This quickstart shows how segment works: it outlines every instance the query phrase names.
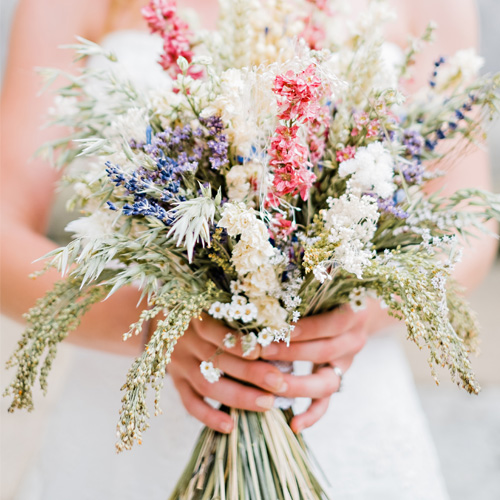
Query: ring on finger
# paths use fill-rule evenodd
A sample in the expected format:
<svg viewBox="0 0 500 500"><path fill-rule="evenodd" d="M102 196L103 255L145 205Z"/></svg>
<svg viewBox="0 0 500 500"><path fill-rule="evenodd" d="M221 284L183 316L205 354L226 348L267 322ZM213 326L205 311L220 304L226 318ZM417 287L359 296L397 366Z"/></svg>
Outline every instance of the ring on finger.
<svg viewBox="0 0 500 500"><path fill-rule="evenodd" d="M343 381L344 373L342 369L338 366L334 365L331 363L323 363L319 365L318 364L317 369L318 369L327 367L332 369L334 372L339 378L339 386L336 392L341 392L343 387Z"/></svg>

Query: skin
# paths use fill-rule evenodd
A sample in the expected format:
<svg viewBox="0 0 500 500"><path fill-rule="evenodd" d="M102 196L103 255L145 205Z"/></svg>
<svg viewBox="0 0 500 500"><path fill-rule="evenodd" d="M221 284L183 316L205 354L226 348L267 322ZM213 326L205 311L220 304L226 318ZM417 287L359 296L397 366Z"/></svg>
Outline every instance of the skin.
<svg viewBox="0 0 500 500"><path fill-rule="evenodd" d="M60 277L53 271L34 281L29 280L28 275L42 266L32 262L56 246L44 236L58 174L41 160L31 158L37 147L45 141L63 134L65 130L41 129L47 108L53 103L49 93L36 97L40 87L39 79L32 70L34 66L67 68L71 65L71 52L57 49L59 45L73 42L75 33L98 42L106 32L125 28L144 29L143 20L130 12L138 12L143 2L125 1L129 8L111 12L110 0L88 0L84 2L61 0L21 0L12 30L11 42L1 101L2 156L1 209L2 213L1 270L2 312L17 319ZM283 343L256 349L249 358L243 358L239 347L225 351L217 358L218 365L231 379L224 377L216 384L210 384L201 376L199 362L209 359L221 345L228 329L206 315L192 322L189 329L176 346L169 372L188 412L207 425L222 432L230 432L233 424L229 416L209 406L203 399L208 397L233 407L262 412L272 407L276 394L289 397L310 397L313 403L304 414L295 417L290 425L297 432L317 422L326 412L331 397L339 388L339 379L331 367L317 367L326 362L347 371L369 337L394 322L373 300L364 311L355 313L348 307L299 321L288 349ZM406 84L409 91L426 84L432 63L440 56L477 45L477 14L473 0L420 0L417 5L413 2L395 2L401 20L387 28L387 39L404 46L407 33L422 34L431 14L440 27L435 45L424 50L417 61L414 80ZM142 351L147 334L122 341L122 335L137 318L137 289L122 289L105 302L95 305L67 340L81 346L132 356ZM476 149L455 159L444 179L435 182L431 190L442 189L445 196L463 187L491 188L487 155L483 150ZM462 262L456 269L455 277L470 290L478 285L486 274L494 258L497 244L493 238L480 234L466 250ZM316 369L308 376L283 375L274 367L257 358L268 360L304 360L316 363ZM178 4L198 9L206 27L214 27L217 13L213 2L190 0ZM354 12L361 12L366 5L365 0L352 2ZM64 23L52 22L63 17Z"/></svg>

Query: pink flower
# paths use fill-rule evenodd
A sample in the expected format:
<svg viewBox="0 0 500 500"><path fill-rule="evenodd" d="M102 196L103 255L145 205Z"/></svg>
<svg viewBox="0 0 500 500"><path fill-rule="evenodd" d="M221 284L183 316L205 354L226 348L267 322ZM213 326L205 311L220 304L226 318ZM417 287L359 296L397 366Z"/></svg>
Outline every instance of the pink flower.
<svg viewBox="0 0 500 500"><path fill-rule="evenodd" d="M289 220L287 220L283 214L278 212L274 216L272 220L271 218L269 231L271 238L276 239L280 238L284 239L296 230L296 226Z"/></svg>
<svg viewBox="0 0 500 500"><path fill-rule="evenodd" d="M151 0L148 6L143 7L141 11L143 18L147 21L152 33L164 31L168 20L174 16L176 11L176 0Z"/></svg>
<svg viewBox="0 0 500 500"><path fill-rule="evenodd" d="M315 65L311 64L307 69L297 74L290 70L284 75L278 75L275 80L273 92L284 99L278 99L279 112L277 117L281 120L293 120L300 121L304 123L311 120L316 116L320 109L319 100L322 83L320 79L317 75Z"/></svg>
<svg viewBox="0 0 500 500"><path fill-rule="evenodd" d="M344 161L346 161L355 157L356 149L354 146L348 146L343 149L336 152L336 156L337 162L341 163Z"/></svg>
<svg viewBox="0 0 500 500"><path fill-rule="evenodd" d="M355 113L354 115L354 119L355 123L358 128L362 128L366 126L369 123L370 119L369 114L366 112L363 112L359 113Z"/></svg>
<svg viewBox="0 0 500 500"><path fill-rule="evenodd" d="M321 42L325 41L326 35L325 31L323 27L317 24L312 20L312 16L308 16L304 21L305 22L305 26L304 30L300 33L299 37L305 40L309 47L314 50L320 50L322 46Z"/></svg>
<svg viewBox="0 0 500 500"><path fill-rule="evenodd" d="M159 61L164 70L168 72L174 79L181 71L176 62L180 56L184 57L188 62L192 61L194 53L191 49L190 39L192 35L187 24L177 16L177 6L175 0L150 0L149 5L143 8L141 12L146 21L147 21L152 33L158 32L163 38L163 46L164 52L161 56ZM191 77L195 79L200 78L203 74L202 70L190 66L188 72Z"/></svg>
<svg viewBox="0 0 500 500"><path fill-rule="evenodd" d="M375 119L377 120L372 120L367 126L367 132L366 137L369 138L373 137L377 135L380 129L380 124L379 120Z"/></svg>

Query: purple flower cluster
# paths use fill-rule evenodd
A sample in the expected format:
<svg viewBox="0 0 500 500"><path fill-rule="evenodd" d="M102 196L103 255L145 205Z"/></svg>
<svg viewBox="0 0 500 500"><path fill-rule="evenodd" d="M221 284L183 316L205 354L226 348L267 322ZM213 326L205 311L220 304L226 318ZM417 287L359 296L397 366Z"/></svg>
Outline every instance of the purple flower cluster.
<svg viewBox="0 0 500 500"><path fill-rule="evenodd" d="M402 219L406 219L409 214L397 205L397 200L394 198L383 199L379 198L377 201L378 207L381 212L392 215L397 218Z"/></svg>
<svg viewBox="0 0 500 500"><path fill-rule="evenodd" d="M421 134L414 130L408 129L404 131L403 140L403 144L406 148L407 154L414 158L416 157L420 157L425 143L424 139Z"/></svg>
<svg viewBox="0 0 500 500"><path fill-rule="evenodd" d="M417 185L421 184L424 179L425 170L423 166L420 161L415 161L408 165L401 166L401 172L405 180L408 184Z"/></svg>
<svg viewBox="0 0 500 500"><path fill-rule="evenodd" d="M202 119L201 122L206 128L209 134L212 138L207 142L210 153L209 161L212 169L217 170L228 163L228 144L227 137L224 133L224 125L221 118L218 116L212 116L208 118Z"/></svg>

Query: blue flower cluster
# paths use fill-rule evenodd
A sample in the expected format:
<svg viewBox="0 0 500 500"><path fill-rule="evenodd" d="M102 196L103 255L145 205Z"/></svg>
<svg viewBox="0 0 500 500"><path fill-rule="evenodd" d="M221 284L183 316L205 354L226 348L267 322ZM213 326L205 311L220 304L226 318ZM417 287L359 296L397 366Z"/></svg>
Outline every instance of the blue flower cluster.
<svg viewBox="0 0 500 500"><path fill-rule="evenodd" d="M125 188L129 194L133 195L134 199L133 203L126 203L123 207L123 214L128 215L153 216L170 226L171 221L167 211L162 205L160 201L164 201L165 193L162 193L162 199L158 200L146 194L146 190L154 187L154 182L146 176L141 176L140 171L135 171L130 174L126 173L121 167L110 162L106 162L106 171L110 179L116 186L120 186ZM108 200L108 205L111 210L117 210L116 205Z"/></svg>

